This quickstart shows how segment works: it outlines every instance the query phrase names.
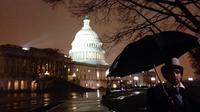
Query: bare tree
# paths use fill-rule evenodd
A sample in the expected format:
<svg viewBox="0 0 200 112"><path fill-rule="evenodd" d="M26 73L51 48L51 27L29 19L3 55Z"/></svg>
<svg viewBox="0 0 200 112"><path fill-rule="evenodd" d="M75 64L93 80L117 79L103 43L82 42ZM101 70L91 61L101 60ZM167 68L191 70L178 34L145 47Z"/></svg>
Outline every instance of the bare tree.
<svg viewBox="0 0 200 112"><path fill-rule="evenodd" d="M107 41L115 41L119 40L123 38L127 38L127 36L131 38L139 38L136 36L142 37L147 34L152 33L160 32L168 30L186 31L196 35L200 34L200 21L199 23L200 15L200 0L43 0L53 6L61 2L67 5L72 13L78 16L82 16L88 14L93 14L99 20L108 20L113 19L117 20L120 28L119 30L111 35L108 35L109 37ZM134 35L138 33L140 35Z"/></svg>
<svg viewBox="0 0 200 112"><path fill-rule="evenodd" d="M48 3L52 6L55 7L58 3L62 3L66 5L74 15L81 16L88 14L92 14L97 20L101 20L108 21L113 20L117 21L119 28L116 32L110 33L105 35L104 42L115 43L121 42L121 40L125 40L129 39L133 41L137 40L143 37L148 34L152 34L164 31L172 30L175 31L186 32L198 37L200 34L200 0L43 0ZM199 50L195 50L196 52L200 52ZM196 62L200 62L199 58ZM200 70L200 68L195 68Z"/></svg>

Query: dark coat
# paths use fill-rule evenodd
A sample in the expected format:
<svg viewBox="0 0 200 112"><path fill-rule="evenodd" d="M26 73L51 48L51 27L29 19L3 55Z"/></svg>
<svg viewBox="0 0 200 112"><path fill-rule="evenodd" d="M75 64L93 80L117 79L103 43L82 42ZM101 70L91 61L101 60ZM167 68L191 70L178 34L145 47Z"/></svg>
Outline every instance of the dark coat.
<svg viewBox="0 0 200 112"><path fill-rule="evenodd" d="M177 102L175 97L176 93L176 90L172 87L167 87L165 83L164 86L164 87L168 95L164 92L162 85L158 85L154 87L149 88L147 91L147 102L146 106L147 108L147 112L200 112L200 108L196 106L200 104L198 101L196 101L187 89L183 88L180 89L180 93L182 97L183 101L183 102L180 106ZM198 102L199 104L197 104Z"/></svg>

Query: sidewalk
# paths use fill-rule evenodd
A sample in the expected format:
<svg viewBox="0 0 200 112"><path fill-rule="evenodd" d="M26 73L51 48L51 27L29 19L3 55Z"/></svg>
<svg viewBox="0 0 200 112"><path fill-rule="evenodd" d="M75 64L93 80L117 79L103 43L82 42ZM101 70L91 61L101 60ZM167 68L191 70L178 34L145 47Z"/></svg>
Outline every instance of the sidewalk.
<svg viewBox="0 0 200 112"><path fill-rule="evenodd" d="M136 90L124 92L111 93L108 95L104 95L102 99L101 103L106 106L110 109L119 112L117 111L124 112L145 112L145 101L146 89L139 89L141 90Z"/></svg>
<svg viewBox="0 0 200 112"><path fill-rule="evenodd" d="M145 107L146 93L146 89L140 90L126 91L110 92L110 94L107 94L102 97L102 99L101 103L106 106L110 109L111 109L118 112L145 112L146 108ZM190 93L191 93L198 103L199 105L200 103L200 82L191 83L191 82L187 84L186 83L187 89Z"/></svg>

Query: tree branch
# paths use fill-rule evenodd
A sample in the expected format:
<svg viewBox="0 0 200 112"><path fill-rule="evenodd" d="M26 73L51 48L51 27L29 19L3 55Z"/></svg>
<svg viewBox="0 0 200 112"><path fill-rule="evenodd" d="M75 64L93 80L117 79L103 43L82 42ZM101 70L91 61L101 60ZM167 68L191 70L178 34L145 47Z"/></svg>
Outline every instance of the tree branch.
<svg viewBox="0 0 200 112"><path fill-rule="evenodd" d="M162 32L156 25L151 23L151 20L150 22L148 18L147 18L141 13L136 9L133 7L128 7L133 10L142 17L151 25L156 28L159 32ZM119 3L125 6L126 6L126 5L119 1Z"/></svg>
<svg viewBox="0 0 200 112"><path fill-rule="evenodd" d="M182 1L176 0L176 3L181 7L179 7L185 14L192 23L195 27L196 26L197 29L196 30L199 34L200 32L200 22L197 20L196 19L192 14L193 13L189 13L191 12L180 2Z"/></svg>

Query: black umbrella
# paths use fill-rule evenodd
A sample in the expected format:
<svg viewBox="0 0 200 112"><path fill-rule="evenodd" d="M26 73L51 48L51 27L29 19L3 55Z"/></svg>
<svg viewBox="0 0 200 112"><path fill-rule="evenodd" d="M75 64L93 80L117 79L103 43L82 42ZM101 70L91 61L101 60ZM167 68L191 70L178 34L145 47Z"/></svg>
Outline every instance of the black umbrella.
<svg viewBox="0 0 200 112"><path fill-rule="evenodd" d="M193 36L185 33L173 31L165 31L167 32L163 32L153 35L148 35L138 41L132 43L126 46L124 50L117 57L112 64L109 71L109 75L107 76L117 76L121 77L135 73L143 71L146 71L153 68L155 66L157 66L163 63L167 60L173 57L179 57L196 46L198 46L199 45L196 37Z"/></svg>

